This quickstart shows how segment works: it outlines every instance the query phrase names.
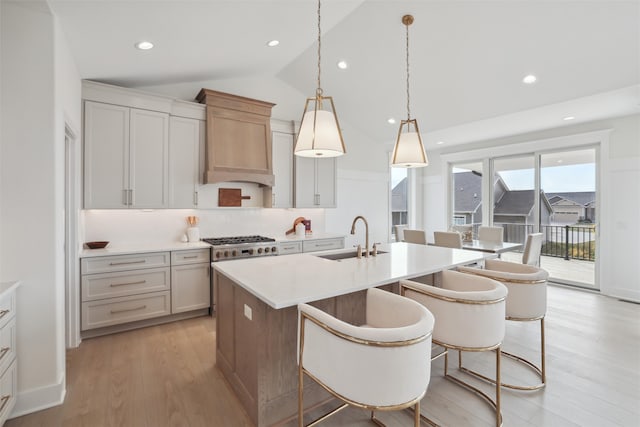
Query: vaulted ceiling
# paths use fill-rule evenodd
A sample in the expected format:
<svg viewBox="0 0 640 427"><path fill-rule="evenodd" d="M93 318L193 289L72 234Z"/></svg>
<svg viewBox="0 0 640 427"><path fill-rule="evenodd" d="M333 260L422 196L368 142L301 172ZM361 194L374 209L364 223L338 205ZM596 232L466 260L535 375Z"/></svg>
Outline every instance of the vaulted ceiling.
<svg viewBox="0 0 640 427"><path fill-rule="evenodd" d="M398 125L387 124L387 118L406 119L405 28L400 19L405 14L413 14L416 20L410 28L411 109L430 148L438 141L455 144L640 112L640 1L521 0L481 1L322 0L322 86L326 94L334 96L340 120L355 127L376 142L394 141ZM131 87L136 87L233 78L269 76L299 91L300 99L291 100L302 110L305 97L315 93L317 58L317 2L313 0L140 0L48 0L67 37L81 77ZM133 48L134 43L147 38L157 47L144 53ZM539 79L534 85L522 84L523 76L534 73ZM335 66L340 59L348 62L349 68L342 71ZM266 42L275 38L281 42L278 47L268 48ZM562 120L569 115L576 118L569 122Z"/></svg>

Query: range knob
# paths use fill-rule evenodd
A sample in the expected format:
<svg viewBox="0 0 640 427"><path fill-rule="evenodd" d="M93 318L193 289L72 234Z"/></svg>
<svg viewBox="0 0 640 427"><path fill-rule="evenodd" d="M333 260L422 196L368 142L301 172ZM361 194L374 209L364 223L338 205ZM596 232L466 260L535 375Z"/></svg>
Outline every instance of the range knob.
<svg viewBox="0 0 640 427"><path fill-rule="evenodd" d="M254 254L254 250L255 249L252 248L248 249L248 253L249 255L253 255Z"/></svg>
<svg viewBox="0 0 640 427"><path fill-rule="evenodd" d="M237 250L233 249L235 250L232 250L231 254L233 257L237 256Z"/></svg>
<svg viewBox="0 0 640 427"><path fill-rule="evenodd" d="M269 247L265 247L264 250L265 253L269 253L270 252L270 248Z"/></svg>
<svg viewBox="0 0 640 427"><path fill-rule="evenodd" d="M215 253L215 257L218 258L220 258L222 254L221 251L216 251Z"/></svg>
<svg viewBox="0 0 640 427"><path fill-rule="evenodd" d="M226 250L224 252L224 257L228 257L229 256L229 252L230 251Z"/></svg>
<svg viewBox="0 0 640 427"><path fill-rule="evenodd" d="M263 248L258 248L258 254L261 254L263 252Z"/></svg>
<svg viewBox="0 0 640 427"><path fill-rule="evenodd" d="M271 251L272 253L276 253L277 249L274 245L271 249Z"/></svg>

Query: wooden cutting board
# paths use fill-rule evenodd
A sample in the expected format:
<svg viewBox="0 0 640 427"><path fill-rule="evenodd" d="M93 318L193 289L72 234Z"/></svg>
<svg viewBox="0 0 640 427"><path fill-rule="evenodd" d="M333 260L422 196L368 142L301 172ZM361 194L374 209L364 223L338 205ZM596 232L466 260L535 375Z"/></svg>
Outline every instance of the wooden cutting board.
<svg viewBox="0 0 640 427"><path fill-rule="evenodd" d="M250 196L243 196L241 193L241 189L227 188L219 188L218 201L218 206L223 207L238 207L242 206L242 200L247 200L251 198Z"/></svg>

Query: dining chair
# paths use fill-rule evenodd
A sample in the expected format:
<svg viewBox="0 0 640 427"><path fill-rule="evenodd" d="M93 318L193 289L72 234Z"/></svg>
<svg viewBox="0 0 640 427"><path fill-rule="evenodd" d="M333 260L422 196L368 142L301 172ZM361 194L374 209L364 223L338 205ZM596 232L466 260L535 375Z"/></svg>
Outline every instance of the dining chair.
<svg viewBox="0 0 640 427"><path fill-rule="evenodd" d="M399 242L404 241L404 232L408 227L408 225L404 224L400 224L402 225L394 225L395 239L396 242Z"/></svg>
<svg viewBox="0 0 640 427"><path fill-rule="evenodd" d="M542 233L532 233L527 236L523 253L522 264L532 265L535 266L539 266L541 252L542 242Z"/></svg>
<svg viewBox="0 0 640 427"><path fill-rule="evenodd" d="M435 231L434 236L435 245L438 246L453 248L462 248L462 238L461 234L457 232L453 232Z"/></svg>
<svg viewBox="0 0 640 427"><path fill-rule="evenodd" d="M485 269L465 267L458 267L459 271L485 277L499 281L507 287L508 293L506 300L506 320L523 322L540 321L540 367L523 357L503 351L502 354L526 366L535 372L540 377L541 382L535 385L518 385L502 383L503 387L520 390L536 390L546 386L544 319L547 308L547 290L548 272L536 266L498 260L485 260ZM465 368L466 371L491 382L494 380Z"/></svg>
<svg viewBox="0 0 640 427"><path fill-rule="evenodd" d="M432 313L435 319L432 342L446 349L431 359L432 361L444 355L444 377L449 380L481 396L495 411L496 426L502 426L500 385L501 381L500 361L501 347L505 332L505 299L507 295L507 288L498 281L475 275L445 269L442 273L442 287L429 286L410 280L399 281L401 295L418 301ZM495 399L478 388L448 372L448 350L458 351L459 368L462 364L462 352L477 352L496 351L495 368Z"/></svg>
<svg viewBox="0 0 640 427"><path fill-rule="evenodd" d="M371 420L376 424L383 425L375 416L375 411L387 411L400 410L414 406L414 427L420 426L420 401L425 394L430 380L431 341L435 318L424 306L413 300L375 288L367 289L364 325L358 326L344 322L325 312L307 304L299 304L298 349L298 426L304 426L304 377L309 377L336 398L345 403L314 421L310 425L325 419L350 405L370 411Z"/></svg>
<svg viewBox="0 0 640 427"><path fill-rule="evenodd" d="M488 241L496 243L503 243L503 237L504 231L503 227L483 226L478 227L478 240L483 241Z"/></svg>
<svg viewBox="0 0 640 427"><path fill-rule="evenodd" d="M404 241L410 243L421 244L426 245L427 243L426 238L426 234L424 230L418 230L404 229Z"/></svg>

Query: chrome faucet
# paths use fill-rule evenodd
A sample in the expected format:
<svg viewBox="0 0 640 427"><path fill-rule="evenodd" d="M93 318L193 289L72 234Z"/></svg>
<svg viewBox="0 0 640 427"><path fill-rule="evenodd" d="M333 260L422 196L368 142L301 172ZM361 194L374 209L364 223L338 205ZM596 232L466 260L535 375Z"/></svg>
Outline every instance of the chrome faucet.
<svg viewBox="0 0 640 427"><path fill-rule="evenodd" d="M358 219L360 219L364 222L365 226L366 238L365 247L365 251L364 253L365 257L369 257L370 253L369 252L369 236L368 223L366 219L362 216L356 216L353 221L351 229L350 234L355 235L355 226Z"/></svg>

